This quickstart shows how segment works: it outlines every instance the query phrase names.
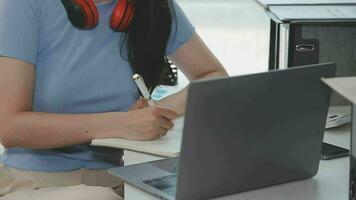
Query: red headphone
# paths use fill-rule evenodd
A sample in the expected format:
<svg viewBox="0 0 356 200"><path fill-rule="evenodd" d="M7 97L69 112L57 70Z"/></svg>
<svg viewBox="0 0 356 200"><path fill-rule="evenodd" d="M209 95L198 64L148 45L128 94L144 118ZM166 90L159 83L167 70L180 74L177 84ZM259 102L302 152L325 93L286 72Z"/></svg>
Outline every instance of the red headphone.
<svg viewBox="0 0 356 200"><path fill-rule="evenodd" d="M67 12L69 19L74 26L80 29L92 29L96 27L99 21L99 13L97 8L93 0L61 0ZM127 31L131 23L135 10L133 4L128 0L118 0L111 16L110 23L111 28L115 31L122 32Z"/></svg>

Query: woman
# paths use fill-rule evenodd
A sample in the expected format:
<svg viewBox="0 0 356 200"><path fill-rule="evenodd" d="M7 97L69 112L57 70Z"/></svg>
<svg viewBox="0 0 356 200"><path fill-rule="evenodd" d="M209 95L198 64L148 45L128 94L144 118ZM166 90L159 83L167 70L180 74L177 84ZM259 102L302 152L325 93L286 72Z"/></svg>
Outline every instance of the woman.
<svg viewBox="0 0 356 200"><path fill-rule="evenodd" d="M1 0L0 5L0 110L0 141L7 149L3 160L4 166L0 172L10 177L5 189L0 190L3 195L20 190L68 186L73 186L81 184L116 188L123 183L105 173L107 169L120 164L122 151L112 149L95 147L88 145L92 139L117 137L133 140L152 140L164 136L174 125L172 121L185 111L186 89L159 102L157 106L147 106L145 102L139 99L139 92L132 78L132 73L141 73L151 91L160 83L161 70L170 60L183 71L190 80L201 79L227 75L222 66L203 43L186 17L174 0L137 0L130 2L123 0L64 0L60 1L28 0ZM114 18L127 11L129 5L131 10L124 18L124 22ZM90 192L80 192L80 198L87 199L91 197Z"/></svg>

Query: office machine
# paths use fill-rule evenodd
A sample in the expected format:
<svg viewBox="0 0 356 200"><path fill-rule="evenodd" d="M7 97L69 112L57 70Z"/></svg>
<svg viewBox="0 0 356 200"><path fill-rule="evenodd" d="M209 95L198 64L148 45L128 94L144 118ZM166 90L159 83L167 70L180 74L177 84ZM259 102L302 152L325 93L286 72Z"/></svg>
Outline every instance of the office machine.
<svg viewBox="0 0 356 200"><path fill-rule="evenodd" d="M270 46L269 69L273 70L311 64L330 62L335 62L337 65L336 77L356 76L356 39L354 36L356 33L356 12L354 12L356 1L352 0L333 1L321 0L306 1L286 0L256 0L256 2L262 5L271 19ZM348 113L335 112L329 111L326 128L332 128L350 123L351 117L350 109ZM343 98L336 93L332 93L332 97L330 107L349 105ZM338 151L344 151L340 147ZM324 149L328 148L326 144Z"/></svg>

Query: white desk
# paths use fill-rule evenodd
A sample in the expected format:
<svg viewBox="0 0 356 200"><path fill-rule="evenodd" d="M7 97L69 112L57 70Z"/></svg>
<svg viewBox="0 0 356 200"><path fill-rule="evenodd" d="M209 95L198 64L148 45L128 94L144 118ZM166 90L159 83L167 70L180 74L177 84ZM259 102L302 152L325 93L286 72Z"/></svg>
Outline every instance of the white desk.
<svg viewBox="0 0 356 200"><path fill-rule="evenodd" d="M288 199L291 200L298 200L302 199L307 200L326 200L331 199L344 200L348 200L348 188L349 166L349 158L343 158L329 161L321 161L318 174L314 178L306 180L251 191L225 197L218 198L218 200L280 200ZM345 126L327 131L325 135L324 141L346 148L349 148L350 144L350 126ZM137 152L130 150L124 150L125 161L125 165L129 165L139 163L157 160L168 157L167 155L150 155L149 153ZM127 184L125 184L125 200L157 200L157 198L146 193ZM147 152L152 147L152 150L157 152L157 146L153 145L151 147L146 146ZM180 144L180 140L173 136L169 142L175 141ZM180 149L180 145L175 146L178 155ZM115 147L115 145L111 143L110 147ZM161 147L160 151L165 151ZM98 140L97 144L101 142Z"/></svg>

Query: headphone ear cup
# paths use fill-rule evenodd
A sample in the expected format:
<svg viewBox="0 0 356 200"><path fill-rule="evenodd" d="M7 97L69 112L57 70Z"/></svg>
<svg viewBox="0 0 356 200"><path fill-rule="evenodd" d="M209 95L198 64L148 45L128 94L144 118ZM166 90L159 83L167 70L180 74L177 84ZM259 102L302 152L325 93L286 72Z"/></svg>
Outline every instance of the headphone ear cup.
<svg viewBox="0 0 356 200"><path fill-rule="evenodd" d="M99 20L99 16L98 11L93 1L91 0L62 0L62 2L67 12L68 16L68 17L71 22L76 28L83 29L93 29L98 24Z"/></svg>
<svg viewBox="0 0 356 200"><path fill-rule="evenodd" d="M118 0L117 4L114 9L110 20L110 25L111 27L114 31L123 32L127 31L130 25L134 15L135 9L134 10L134 5L127 0Z"/></svg>

